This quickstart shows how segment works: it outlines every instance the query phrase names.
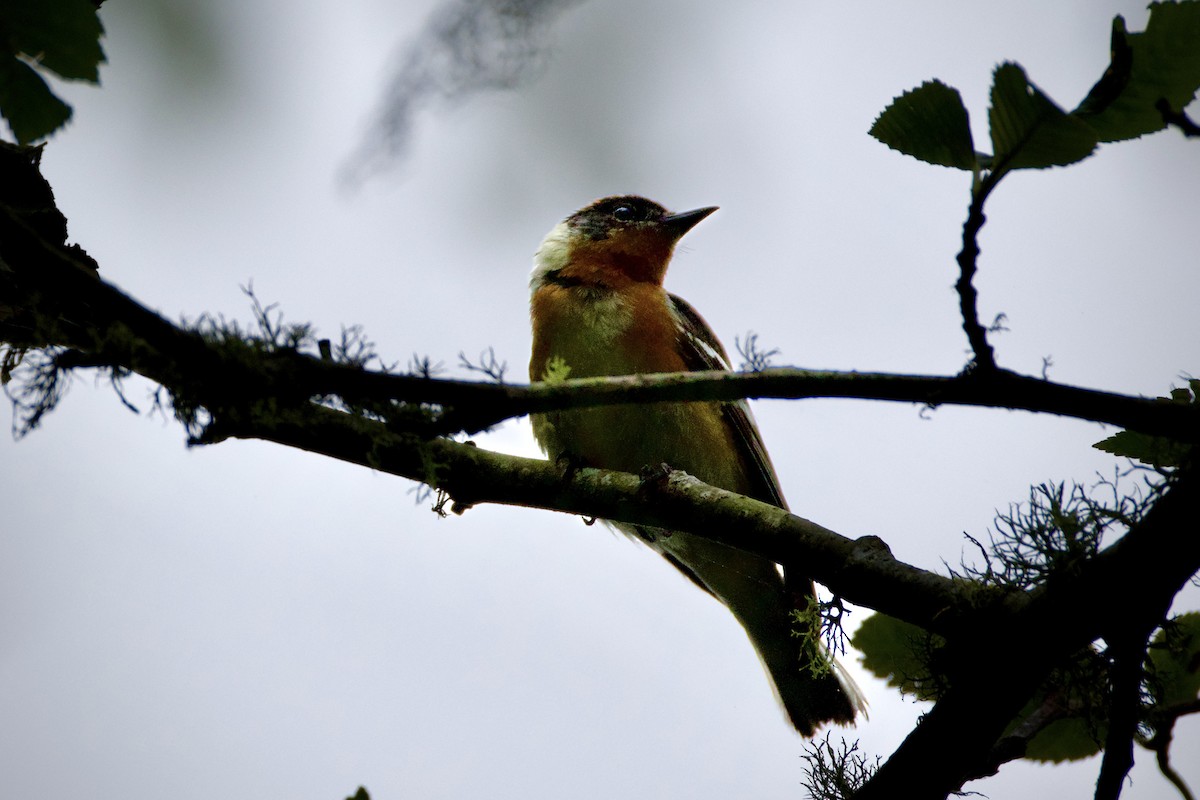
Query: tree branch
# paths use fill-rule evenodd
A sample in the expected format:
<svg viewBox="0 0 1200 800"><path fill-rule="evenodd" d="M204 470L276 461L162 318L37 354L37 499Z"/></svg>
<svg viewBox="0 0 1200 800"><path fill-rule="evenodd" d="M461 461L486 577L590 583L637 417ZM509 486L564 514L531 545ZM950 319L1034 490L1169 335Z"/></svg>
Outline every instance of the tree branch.
<svg viewBox="0 0 1200 800"><path fill-rule="evenodd" d="M300 399L334 394L350 404L398 402L439 407L421 418L420 429L426 434L474 433L507 419L527 414L596 405L699 400L842 398L1016 409L1100 422L1184 441L1200 441L1200 408L1060 384L999 369L971 372L949 377L773 368L754 373L703 372L594 378L524 386L376 372L291 351L254 352L252 362L222 351L197 333L177 327L37 239L33 233L13 225L7 233L20 235L35 259L9 259L22 283L16 304L30 303L44 320L67 316L80 322L52 338L81 350L70 366L117 366L132 370L174 389L185 387L224 401L267 396Z"/></svg>
<svg viewBox="0 0 1200 800"><path fill-rule="evenodd" d="M695 533L785 563L803 563L807 572L841 597L948 635L965 622L964 610L981 603L978 587L968 581L940 576L896 560L877 537L847 538L777 507L705 484L683 472L669 471L649 482L635 475L587 468L563 473L548 461L502 454L440 438L429 440L387 430L386 425L313 405L266 421L247 418L221 425L221 436L261 439L317 453L425 483L451 496L460 512L476 504L495 503L531 507ZM997 590L991 602L999 602L1006 594Z"/></svg>
<svg viewBox="0 0 1200 800"><path fill-rule="evenodd" d="M1200 539L1192 531L1200 510L1200 490L1194 466L1179 469L1172 487L1124 537L1081 567L1028 591L992 589L928 572L895 560L881 540L870 536L852 540L771 506L705 485L679 472L663 471L653 479L586 468L564 475L548 462L502 455L437 437L442 432L476 429L521 414L598 404L773 397L849 397L923 403L1010 407L1100 421L1188 441L1200 441L1200 417L1192 407L1053 384L989 367L954 377L938 377L772 370L750 375L719 373L646 376L523 387L386 374L328 362L285 348L262 348L242 341L216 341L174 325L101 280L72 252L0 203L0 312L22 311L22 327L0 314L0 333L20 345L74 347L57 365L120 367L156 380L178 398L205 407L214 418L199 441L214 442L232 436L277 442L411 478L451 494L459 510L483 502L517 504L690 532L785 563L797 563L841 597L939 633L949 641L950 689L860 793L860 797L945 797L987 760L1003 731L1057 664L1100 636L1113 637L1159 622L1178 589L1200 568ZM365 416L334 410L312 399L333 395L371 410ZM983 350L974 342L977 367L986 366Z"/></svg>
<svg viewBox="0 0 1200 800"><path fill-rule="evenodd" d="M1113 663L1110 680L1109 727L1104 741L1102 762L1096 785L1094 800L1118 800L1125 781L1134 764L1134 744L1138 726L1144 661L1148 639L1157 620L1149 628L1138 632L1124 630L1119 638L1115 637L1108 643L1113 653Z"/></svg>
<svg viewBox="0 0 1200 800"><path fill-rule="evenodd" d="M668 374L653 374L574 380L524 387L508 386L494 398L506 405L485 419L488 425L510 416L594 405L697 400L842 398L917 403L931 406L952 405L1000 408L1046 413L1109 424L1187 441L1200 441L1200 410L1180 404L1059 384L999 369L987 374L969 373L950 377L772 368L754 373L703 372ZM465 428L485 420L481 417Z"/></svg>
<svg viewBox="0 0 1200 800"><path fill-rule="evenodd" d="M1194 796L1184 780L1172 767L1170 761L1170 748L1173 737L1174 725L1181 716L1200 712L1200 698L1166 709L1160 710L1154 722L1155 735L1147 746L1155 752L1157 763L1161 773L1175 786L1185 800L1194 800Z"/></svg>
<svg viewBox="0 0 1200 800"><path fill-rule="evenodd" d="M959 296L963 327L974 355L972 368L987 373L997 369L993 350L987 339L987 330L979 323L977 307L978 294L972 282L977 271L977 261L979 254L978 235L987 219L982 209L992 189L1003 174L1003 170L991 172L974 188L968 214L962 228L962 246L956 258L960 268L960 276L956 284L956 290Z"/></svg>
<svg viewBox="0 0 1200 800"><path fill-rule="evenodd" d="M895 797L942 798L958 789L970 774L969 766L986 763L993 745L1054 666L1097 638L1116 638L1162 620L1174 597L1200 568L1200 537L1194 536L1194 521L1200 513L1200 475L1195 464L1178 472L1173 486L1125 536L1071 574L1061 574L1021 597L1010 615L980 619L973 638L966 634L953 644L962 656L961 667L951 675L951 687L859 794L858 800Z"/></svg>
<svg viewBox="0 0 1200 800"><path fill-rule="evenodd" d="M1200 542L1188 524L1200 511L1200 483L1194 469L1182 470L1173 485L1140 523L1073 574L1058 577L1031 591L980 592L977 585L938 576L896 561L873 536L852 541L774 507L708 486L680 472L666 472L652 481L621 473L581 468L564 475L547 462L506 456L440 439L418 443L411 436L380 432L380 425L329 410L316 408L258 431L230 431L322 453L427 482L451 494L462 507L485 501L525 505L691 532L775 559L803 563L813 576L840 596L941 633L951 642L951 688L861 792L860 798L907 796L945 797L988 761L1001 734L1055 666L1099 637L1113 638L1161 619L1175 594L1200 567Z"/></svg>
<svg viewBox="0 0 1200 800"><path fill-rule="evenodd" d="M227 348L170 322L97 277L96 264L79 247L66 245L66 221L54 205L52 192L37 170L36 149L0 147L0 184L13 198L0 194L0 257L8 269L0 273L0 338L20 347L67 346L79 351L63 358L63 366L119 367L140 373L180 394L200 396L215 407L271 398L297 403L318 396L338 396L350 406L365 405L386 416L389 402L406 404L393 421L426 435L477 432L512 417L568 408L624 403L755 398L849 398L938 405L964 405L1018 409L1095 421L1189 442L1200 442L1200 408L1064 385L993 368L969 370L959 376L929 376L771 368L750 374L719 372L628 376L520 386L376 372L280 348ZM977 193L964 234L960 285L965 323L976 353L976 367L988 362L985 333L975 317L975 292L971 286L984 196L992 178L990 174Z"/></svg>

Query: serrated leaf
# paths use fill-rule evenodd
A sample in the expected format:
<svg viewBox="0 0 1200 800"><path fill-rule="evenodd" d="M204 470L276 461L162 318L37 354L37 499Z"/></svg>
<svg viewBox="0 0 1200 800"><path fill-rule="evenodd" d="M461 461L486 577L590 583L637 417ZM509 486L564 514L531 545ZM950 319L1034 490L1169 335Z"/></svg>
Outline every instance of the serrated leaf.
<svg viewBox="0 0 1200 800"><path fill-rule="evenodd" d="M1114 18L1110 66L1073 114L1093 128L1102 143L1127 140L1163 129L1166 125L1161 112L1155 105L1164 100L1172 110L1181 111L1194 99L1200 84L1200 2L1188 0L1177 3L1151 3L1148 23L1144 32L1126 33L1124 18Z"/></svg>
<svg viewBox="0 0 1200 800"><path fill-rule="evenodd" d="M98 65L105 60L99 40L103 32L95 5L89 0L0 0L0 17L4 22L7 44L36 64L54 72L66 79L81 80L98 83Z"/></svg>
<svg viewBox="0 0 1200 800"><path fill-rule="evenodd" d="M863 654L862 663L864 667L902 691L923 700L937 700L939 686L933 679L928 657L932 650L942 646L943 640L919 627L881 613L876 613L864 620L852 638L852 644Z"/></svg>
<svg viewBox="0 0 1200 800"><path fill-rule="evenodd" d="M989 120L994 153L995 169L1009 170L1063 166L1082 160L1093 152L1097 144L1096 134L1087 124L1065 112L1028 80L1023 69L1015 63L1004 63L994 71Z"/></svg>
<svg viewBox="0 0 1200 800"><path fill-rule="evenodd" d="M1179 467L1189 458L1193 448L1191 444L1163 437L1154 436L1134 431L1124 430L1094 444L1094 448L1122 457L1132 458L1154 467ZM1157 399L1162 402L1186 405L1193 404L1200 406L1200 380L1192 379L1187 387L1180 387L1170 390L1170 397Z"/></svg>
<svg viewBox="0 0 1200 800"><path fill-rule="evenodd" d="M875 121L869 132L873 137L895 150L932 164L970 170L976 168L976 155L970 130L968 113L957 90L934 79L894 99Z"/></svg>
<svg viewBox="0 0 1200 800"><path fill-rule="evenodd" d="M1116 456L1134 459L1148 465L1158 467L1178 467L1185 461L1191 451L1191 447L1187 444L1162 437L1152 436L1134 431L1122 431L1094 444L1093 447Z"/></svg>
<svg viewBox="0 0 1200 800"><path fill-rule="evenodd" d="M1170 632L1161 629L1155 636L1149 651L1151 661L1154 666L1154 680L1152 687L1156 704L1162 707L1177 706L1195 701L1200 693L1200 613L1193 612L1177 616L1171 623Z"/></svg>
<svg viewBox="0 0 1200 800"><path fill-rule="evenodd" d="M15 58L0 56L0 113L6 120L19 144L27 144L45 136L62 126L71 117L72 109L52 93L45 82L31 67Z"/></svg>

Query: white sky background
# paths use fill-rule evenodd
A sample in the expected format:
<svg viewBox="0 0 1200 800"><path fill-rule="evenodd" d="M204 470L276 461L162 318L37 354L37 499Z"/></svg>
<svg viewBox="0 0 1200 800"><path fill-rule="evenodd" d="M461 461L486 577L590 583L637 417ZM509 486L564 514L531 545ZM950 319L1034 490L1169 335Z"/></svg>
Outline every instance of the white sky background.
<svg viewBox="0 0 1200 800"><path fill-rule="evenodd" d="M900 157L865 134L890 98L934 76L961 90L981 149L987 149L986 92L995 63L1013 58L1062 106L1073 107L1105 68L1112 15L1141 31L1147 15L1137 2L698 4L681 0L588 2L559 20L546 74L520 91L488 94L420 115L408 159L351 194L336 182L384 88L389 66L425 22L434 3L162 3L212 51L197 51L188 38L164 38L157 5L107 3L103 89L69 88L76 121L48 145L42 164L77 240L101 263L103 276L173 319L209 311L248 320L241 284L335 338L342 323L361 323L391 361L423 353L450 366L491 346L522 381L528 352L527 277L532 252L549 227L602 194L640 192L674 208L723 207L685 239L667 284L698 307L727 344L752 329L783 365L954 374L967 358L952 286L969 176ZM403 480L269 445L244 441L188 451L179 426L125 411L110 389L83 378L34 435L0 442L5 525L0 541L0 797L342 798L364 783L376 798L799 798L802 742L784 722L749 645L731 617L648 551L566 515L488 506L439 521ZM1012 331L993 338L1002 365L1037 374L1049 355L1055 380L1132 393L1160 395L1196 365L1198 147L1171 132L1115 146L1072 168L1009 176L990 202L978 283L984 319L1004 311ZM1012 412L943 408L923 420L915 407L844 401L759 402L757 415L794 511L849 536L881 534L900 558L933 569L964 554L963 530L984 536L994 510L1026 497L1030 483L1110 475L1117 462L1089 447L1109 432L1097 425ZM1090 797L1098 760L1063 768L1011 765L978 789L993 797ZM920 714L846 658L872 700L872 718L856 730L867 753L889 755ZM1188 719L1177 732L1176 765L1200 788L1200 724ZM1127 798L1176 797L1142 749ZM532 455L533 440L524 420L477 439L481 445ZM146 409L149 386L131 382L129 397Z"/></svg>

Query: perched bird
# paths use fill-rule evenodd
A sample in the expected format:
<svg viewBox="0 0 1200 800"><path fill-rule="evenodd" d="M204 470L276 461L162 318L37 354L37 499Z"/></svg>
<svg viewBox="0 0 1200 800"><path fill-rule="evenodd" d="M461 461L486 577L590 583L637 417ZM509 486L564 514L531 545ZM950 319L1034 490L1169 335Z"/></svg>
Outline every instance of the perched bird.
<svg viewBox="0 0 1200 800"><path fill-rule="evenodd" d="M724 349L695 308L662 287L677 240L716 209L712 206L675 214L640 196L618 196L601 199L569 216L550 231L535 254L531 282L532 354L530 380L543 381L549 373L570 378L731 368ZM817 626L797 621L793 613L815 603L814 587L808 577L786 574L771 560L689 534L618 523L614 526L657 551L699 586L725 604L745 630L767 670L790 721L801 734L810 735L825 721L850 723L865 706L861 693L819 642ZM646 465L668 464L708 483L786 508L776 475L746 401L606 406L534 415L532 422L537 442L552 460L567 459L570 464L638 473Z"/></svg>

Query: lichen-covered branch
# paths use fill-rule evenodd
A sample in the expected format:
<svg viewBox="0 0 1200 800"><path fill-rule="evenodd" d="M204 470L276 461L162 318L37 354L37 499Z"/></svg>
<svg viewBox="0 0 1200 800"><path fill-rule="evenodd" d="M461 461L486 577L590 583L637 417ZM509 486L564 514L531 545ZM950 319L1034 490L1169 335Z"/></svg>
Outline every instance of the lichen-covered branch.
<svg viewBox="0 0 1200 800"><path fill-rule="evenodd" d="M1177 473L1174 485L1124 537L1079 568L1020 596L1011 613L989 618L980 615L975 637L961 636L955 645L967 658L948 691L858 795L863 800L887 797L942 798L957 790L970 774L965 767L986 762L994 743L1055 665L1097 638L1116 639L1160 623L1175 596L1200 569L1200 537L1196 537L1194 522L1200 512L1200 475L1194 465Z"/></svg>
<svg viewBox="0 0 1200 800"><path fill-rule="evenodd" d="M423 482L453 500L458 511L483 502L520 505L690 532L785 563L796 564L839 596L944 636L950 688L855 797L943 797L995 762L997 741L1055 668L1097 639L1142 641L1163 619L1175 594L1200 568L1200 542L1193 523L1200 515L1200 481L1195 464L1181 466L1155 504L1117 543L1030 588L986 586L971 580L942 576L896 560L879 537L844 537L776 507L706 485L682 473L661 469L642 476L588 469L561 471L546 461L502 455L445 438L445 434L476 430L522 414L598 404L775 397L779 398L848 397L932 405L957 404L1021 409L1099 421L1187 442L1200 442L1200 421L1195 404L1172 403L1066 386L997 369L976 347L976 368L951 377L771 370L751 374L709 373L634 376L522 386L395 374L301 353L300 337L246 337L235 328L189 328L171 323L97 277L94 262L65 242L65 225L47 192L35 211L3 200L6 174L0 170L0 338L20 350L39 350L43 378L84 367L138 373L162 385L195 443L214 444L230 437L253 438L311 451Z"/></svg>
<svg viewBox="0 0 1200 800"><path fill-rule="evenodd" d="M373 371L284 349L240 348L235 340L219 344L168 322L76 263L67 254L42 244L34 233L12 223L8 240L21 242L34 261L7 259L16 270L12 306L28 310L54 331L29 329L23 344L60 343L80 351L68 362L76 366L120 366L176 389L194 387L211 401L277 396L298 401L317 396L337 396L350 405L395 403L406 403L405 419L426 434L474 433L512 417L564 408L611 404L691 400L849 398L915 403L929 406L956 405L1017 409L1102 422L1184 441L1200 441L1200 414L1195 407L1059 384L1002 370L976 371L954 376L929 376L775 368L753 373L706 372L585 379L524 386ZM413 406L425 406L427 413L412 415ZM68 317L71 325L56 323Z"/></svg>
<svg viewBox="0 0 1200 800"><path fill-rule="evenodd" d="M683 472L669 471L650 481L631 474L591 469L573 470L566 474L547 461L507 455L441 438L423 440L410 434L389 431L386 424L315 406L259 422L248 418L221 428L224 436L262 439L359 464L426 483L448 495L460 511L477 504L496 503L548 509L594 517L693 532L788 563L800 563L838 595L858 604L887 610L889 614L938 631L949 631L965 622L961 610L984 600L973 582L937 575L896 560L878 537L847 538L776 507L704 484ZM997 603L1004 595L999 591L992 596Z"/></svg>

